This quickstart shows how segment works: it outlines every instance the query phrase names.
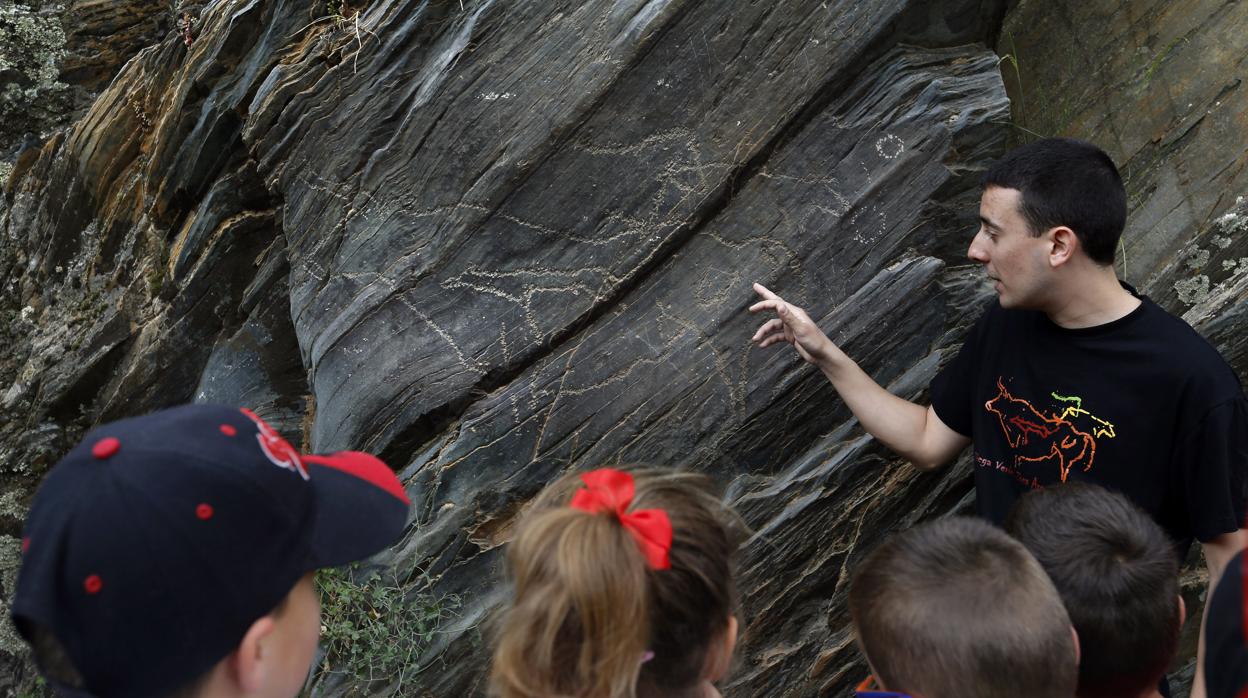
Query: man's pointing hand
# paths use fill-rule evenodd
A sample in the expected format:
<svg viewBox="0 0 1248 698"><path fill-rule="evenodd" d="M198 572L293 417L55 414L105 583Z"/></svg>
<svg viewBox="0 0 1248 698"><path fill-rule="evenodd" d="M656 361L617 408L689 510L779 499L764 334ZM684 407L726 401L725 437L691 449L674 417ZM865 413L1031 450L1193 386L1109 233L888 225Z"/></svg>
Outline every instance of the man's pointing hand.
<svg viewBox="0 0 1248 698"><path fill-rule="evenodd" d="M762 324L751 339L760 349L782 341L792 344L803 359L817 366L828 359L834 346L830 339L816 326L804 310L785 301L780 297L759 283L753 283L753 289L764 299L750 306L749 311L753 313L771 310L778 316Z"/></svg>

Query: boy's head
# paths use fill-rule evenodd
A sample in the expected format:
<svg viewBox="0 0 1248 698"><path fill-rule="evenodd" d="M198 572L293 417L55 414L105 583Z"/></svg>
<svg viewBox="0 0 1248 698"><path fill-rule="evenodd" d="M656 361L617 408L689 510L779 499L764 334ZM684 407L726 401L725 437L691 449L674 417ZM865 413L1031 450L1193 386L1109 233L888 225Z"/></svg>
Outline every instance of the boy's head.
<svg viewBox="0 0 1248 698"><path fill-rule="evenodd" d="M1006 529L1029 549L1049 575L1061 595L1081 642L1078 695L1084 698L1139 695L1155 688L1176 651L1183 613L1178 586L1178 564L1172 544L1160 526L1124 496L1088 483L1070 483L1028 493L1018 502L1007 520Z"/></svg>
<svg viewBox="0 0 1248 698"><path fill-rule="evenodd" d="M1120 175L1111 158L1094 144L1071 138L1047 138L1014 149L993 164L983 177L982 184L985 189L994 187L1017 190L1021 195L1019 210L1035 237L1059 225L1073 230L1087 256L1100 265L1111 265L1126 221L1126 194Z"/></svg>
<svg viewBox="0 0 1248 698"><path fill-rule="evenodd" d="M1009 695L1024 698L1070 698L1075 688L1078 653L1070 622L1054 587L1037 562L1019 543L985 521L953 516L917 526L885 540L860 566L850 586L849 606L859 642L881 684L890 691L901 691L924 698L984 698Z"/></svg>
<svg viewBox="0 0 1248 698"><path fill-rule="evenodd" d="M325 456L301 455L254 414L225 406L189 405L97 427L51 470L35 496L22 538L23 557L12 606L15 625L32 646L41 671L61 689L99 697L237 694L292 697L301 688L317 646L319 606L310 573L320 567L341 565L378 552L399 537L410 507L400 482L382 462L366 454L346 452Z"/></svg>

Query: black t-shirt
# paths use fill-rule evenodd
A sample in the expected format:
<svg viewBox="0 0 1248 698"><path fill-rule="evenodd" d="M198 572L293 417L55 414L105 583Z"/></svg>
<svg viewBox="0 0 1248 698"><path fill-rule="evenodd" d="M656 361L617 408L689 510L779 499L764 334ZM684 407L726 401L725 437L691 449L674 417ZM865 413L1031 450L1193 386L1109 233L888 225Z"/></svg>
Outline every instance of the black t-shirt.
<svg viewBox="0 0 1248 698"><path fill-rule="evenodd" d="M1162 525L1183 551L1194 537L1203 541L1237 529L1244 519L1246 472L1248 468L1248 403L1238 379L1216 350L1189 326L1143 296L1141 305L1127 316L1103 325L1078 329L1063 329L1039 311L1003 310L995 300L971 332L957 357L932 381L931 394L935 412L946 425L973 440L977 505L980 516L1001 524L1018 497L1031 489L1068 480L1091 481L1126 494Z"/></svg>
<svg viewBox="0 0 1248 698"><path fill-rule="evenodd" d="M1205 675L1208 698L1236 698L1248 690L1248 629L1246 609L1248 605L1248 562L1245 558L1245 552L1241 551L1228 563L1222 576L1215 589L1210 592L1207 610L1205 632Z"/></svg>

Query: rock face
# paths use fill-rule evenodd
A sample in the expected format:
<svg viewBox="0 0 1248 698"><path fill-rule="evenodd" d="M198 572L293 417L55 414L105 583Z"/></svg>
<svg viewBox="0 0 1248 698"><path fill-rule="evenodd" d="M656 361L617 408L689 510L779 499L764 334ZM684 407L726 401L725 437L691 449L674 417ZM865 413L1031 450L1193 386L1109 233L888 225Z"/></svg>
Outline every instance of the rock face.
<svg viewBox="0 0 1248 698"><path fill-rule="evenodd" d="M460 599L457 608L403 678L403 692L439 696L481 694L489 616L500 597L499 553L518 511L548 480L569 469L621 462L646 462L710 471L755 531L740 558L744 643L730 696L841 694L866 671L851 641L843 595L854 563L888 532L967 505L969 466L921 475L865 436L822 378L788 350L751 350L750 281L761 281L809 310L869 372L899 395L918 398L989 292L962 256L974 224L978 171L1007 146L1009 107L991 42L1005 4L975 0L758 3L645 0L534 2L388 0L324 6L297 0L216 0L198 10L192 42L171 34L129 61L79 121L53 138L8 182L0 214L5 356L0 358L0 534L16 536L24 501L45 468L91 424L188 400L247 404L311 450L360 448L382 453L401 473L416 506L410 534L378 563L403 572L410 594ZM1230 273L1211 280L1205 328L1233 344L1246 300ZM340 680L328 680L322 693L345 690Z"/></svg>
<svg viewBox="0 0 1248 698"><path fill-rule="evenodd" d="M68 107L70 99L68 86L58 81L58 62L62 55L65 42L65 34L54 11L6 2L0 9L0 163L0 180L6 179L18 150L34 151L38 144L37 135L59 120ZM22 142L26 133L31 133L31 141Z"/></svg>
<svg viewBox="0 0 1248 698"><path fill-rule="evenodd" d="M8 178L10 169L23 170L49 135L82 115L127 60L143 48L158 41L169 30L176 2L171 4L156 0L72 0L65 4L36 0L18 4L7 2L0 8L0 182ZM185 5L188 18L196 11L192 5Z"/></svg>
<svg viewBox="0 0 1248 698"><path fill-rule="evenodd" d="M1156 301L1177 312L1201 303L1234 273L1234 262L1248 258L1248 235L1222 231L1214 222L1248 192L1248 156L1244 148L1248 118L1248 5L1213 0L1097 2L1042 2L1023 0L1006 16L997 52L1009 56L1002 69L1012 99L1015 121L1029 134L1074 136L1098 142L1112 155L1125 176L1131 211L1119 266L1120 276L1149 291ZM1241 362L1236 366L1245 376L1248 364Z"/></svg>
<svg viewBox="0 0 1248 698"><path fill-rule="evenodd" d="M144 48L157 42L171 30L176 21L174 15L184 13L193 18L195 11L189 3L169 2L162 0L127 0L122 2L105 0L73 0L62 10L61 21L66 29L66 54L60 62L60 80L68 84L80 86L94 94L110 82L124 63Z"/></svg>

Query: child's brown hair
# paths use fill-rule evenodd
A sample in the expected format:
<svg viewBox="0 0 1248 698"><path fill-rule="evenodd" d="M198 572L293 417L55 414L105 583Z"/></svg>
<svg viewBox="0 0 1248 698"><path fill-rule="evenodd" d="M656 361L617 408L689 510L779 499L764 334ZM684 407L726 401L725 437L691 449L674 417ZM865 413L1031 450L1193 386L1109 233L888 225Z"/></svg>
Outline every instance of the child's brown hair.
<svg viewBox="0 0 1248 698"><path fill-rule="evenodd" d="M1158 684L1177 650L1183 618L1179 601L1179 560L1165 530L1123 494L1086 482L1072 482L1032 491L1019 499L1006 520L1006 529L1033 554L1055 584L1080 638L1079 693L1080 697L1138 695Z"/></svg>
<svg viewBox="0 0 1248 698"><path fill-rule="evenodd" d="M933 698L1070 698L1076 691L1077 651L1069 617L1051 580L1023 545L984 520L950 516L921 524L884 540L859 566L850 585L848 604L858 640L876 676L887 689Z"/></svg>
<svg viewBox="0 0 1248 698"><path fill-rule="evenodd" d="M629 511L661 509L671 522L672 536L668 569L653 569L633 536L613 510L590 512L568 506L581 481L579 474L566 475L542 492L522 520L507 557L515 596L504 614L497 637L491 680L493 694L505 698L631 698L635 696L678 695L696 688L704 677L709 649L727 630L737 606L732 561L745 529L712 491L708 477L692 473L652 469L630 469L635 488Z"/></svg>

